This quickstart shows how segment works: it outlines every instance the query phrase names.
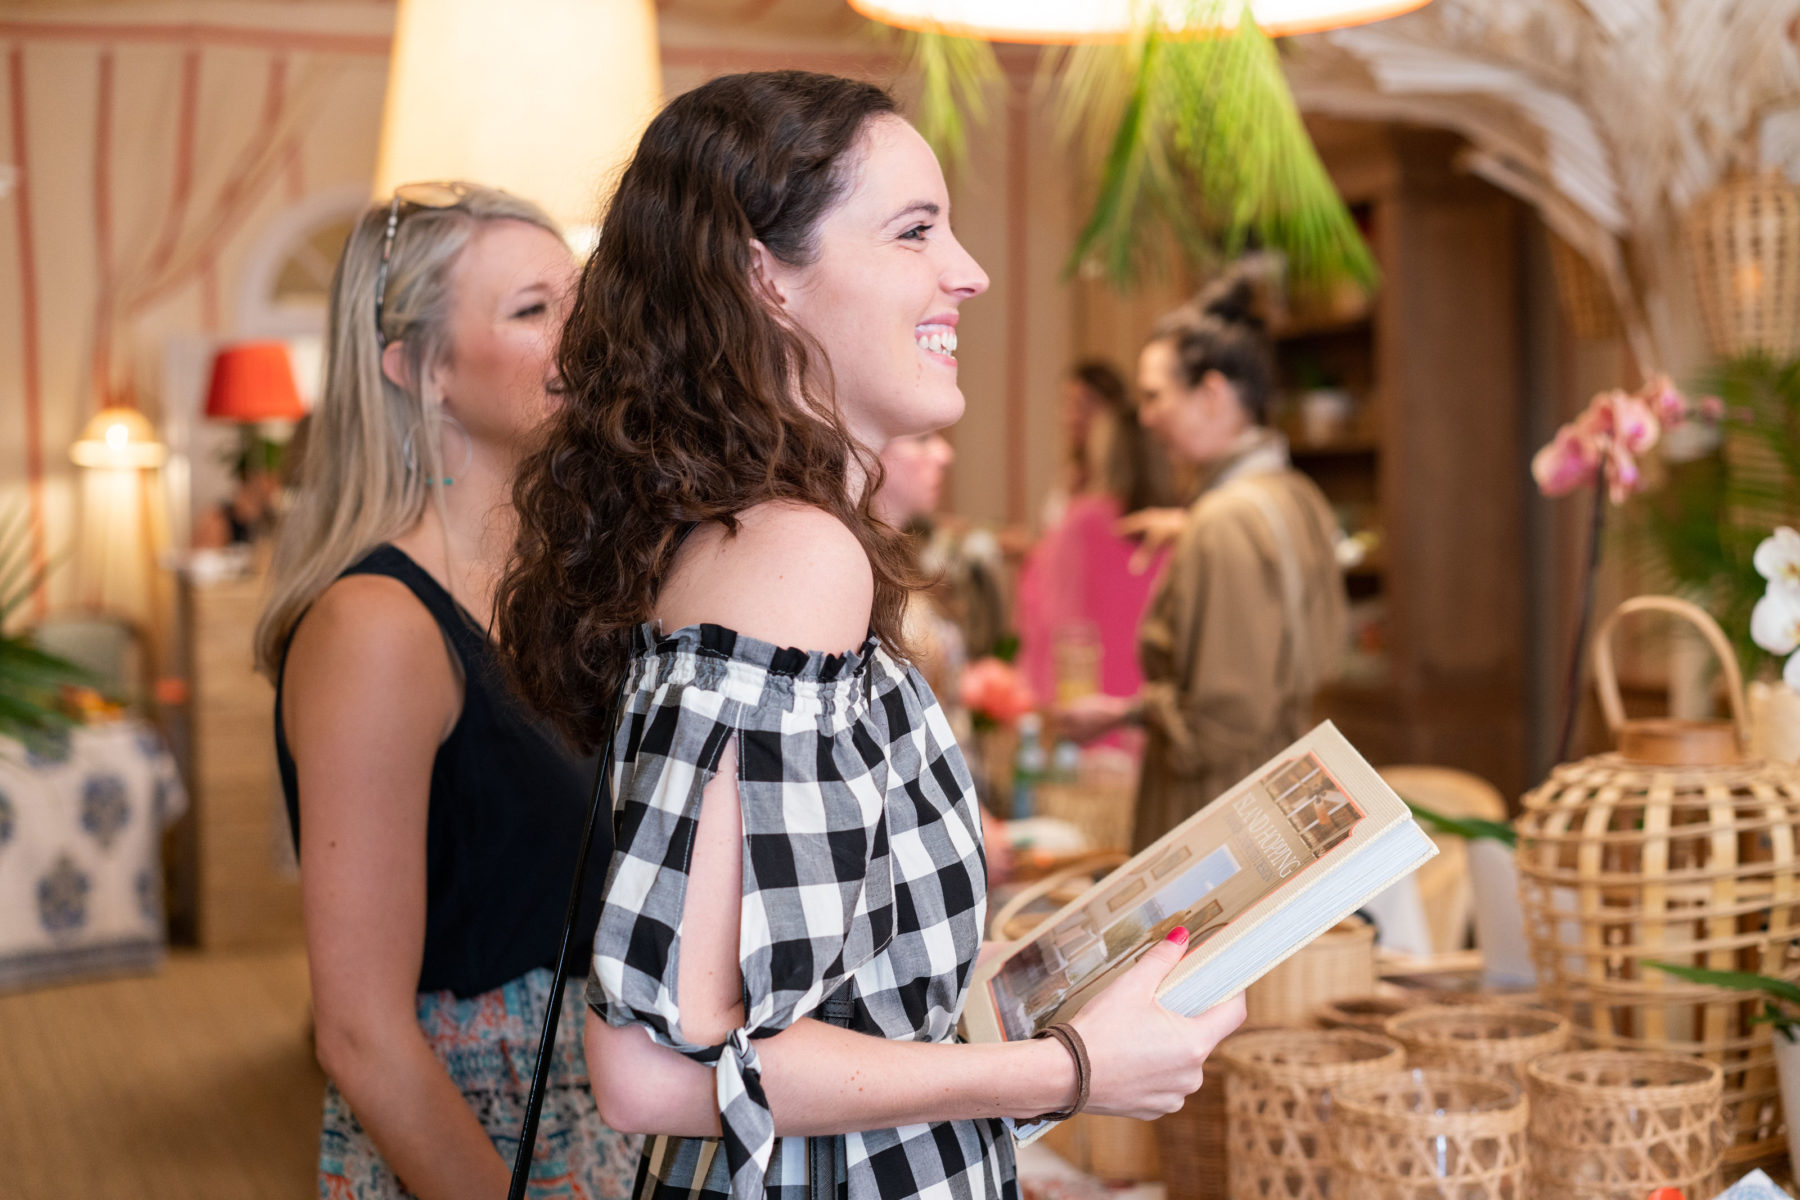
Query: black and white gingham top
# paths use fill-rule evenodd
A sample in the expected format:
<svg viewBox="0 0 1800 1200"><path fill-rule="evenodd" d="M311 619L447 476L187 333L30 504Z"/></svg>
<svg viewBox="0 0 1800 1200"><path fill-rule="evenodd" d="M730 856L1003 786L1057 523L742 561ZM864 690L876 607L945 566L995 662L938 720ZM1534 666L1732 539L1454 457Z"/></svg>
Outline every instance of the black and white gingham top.
<svg viewBox="0 0 1800 1200"><path fill-rule="evenodd" d="M615 854L596 936L588 1002L610 1025L642 1024L658 1042L716 1069L722 1139L651 1139L640 1174L639 1195L803 1198L808 1191L806 1138L776 1136L761 1084L755 1041L815 1012L848 979L854 996L852 1029L888 1039L951 1042L982 936L986 896L980 821L969 773L938 704L919 673L894 660L872 635L859 651L842 657L784 649L711 625L684 628L664 637L650 624L637 630L615 743ZM744 843L739 955L747 1023L722 1046L697 1045L683 1033L675 992L687 869L703 789L735 734ZM844 1163L849 1200L923 1195L951 1200L1017 1197L1010 1135L1001 1121L971 1119L847 1134Z"/></svg>

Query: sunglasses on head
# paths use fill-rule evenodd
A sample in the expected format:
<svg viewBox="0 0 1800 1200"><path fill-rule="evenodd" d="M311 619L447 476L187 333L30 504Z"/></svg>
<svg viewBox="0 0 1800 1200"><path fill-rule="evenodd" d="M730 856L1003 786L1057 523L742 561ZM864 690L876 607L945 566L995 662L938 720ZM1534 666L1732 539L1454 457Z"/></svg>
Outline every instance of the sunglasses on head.
<svg viewBox="0 0 1800 1200"><path fill-rule="evenodd" d="M457 182L424 182L400 185L394 189L388 213L375 285L374 319L378 345L384 349L388 341L384 328L385 292L395 235L404 214L426 209L442 210L460 206L471 190L467 185Z"/></svg>

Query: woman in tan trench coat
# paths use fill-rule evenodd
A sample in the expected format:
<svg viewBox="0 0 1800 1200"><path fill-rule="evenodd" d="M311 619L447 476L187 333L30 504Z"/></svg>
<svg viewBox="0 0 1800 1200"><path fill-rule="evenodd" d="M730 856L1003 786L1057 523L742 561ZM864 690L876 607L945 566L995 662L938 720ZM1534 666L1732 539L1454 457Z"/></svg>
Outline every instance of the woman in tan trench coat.
<svg viewBox="0 0 1800 1200"><path fill-rule="evenodd" d="M1087 696L1058 711L1064 734L1084 741L1128 721L1144 724L1148 739L1138 796L1133 849L1141 850L1295 739L1309 726L1315 692L1334 675L1345 640L1346 608L1342 577L1333 553L1338 530L1332 512L1316 484L1291 466L1284 437L1264 424L1272 389L1273 360L1261 320L1253 313L1254 289L1246 279L1228 277L1159 323L1139 357L1140 417L1177 458L1197 468L1202 484L1198 497L1181 516L1170 561L1140 624L1138 646L1145 684L1136 698Z"/></svg>

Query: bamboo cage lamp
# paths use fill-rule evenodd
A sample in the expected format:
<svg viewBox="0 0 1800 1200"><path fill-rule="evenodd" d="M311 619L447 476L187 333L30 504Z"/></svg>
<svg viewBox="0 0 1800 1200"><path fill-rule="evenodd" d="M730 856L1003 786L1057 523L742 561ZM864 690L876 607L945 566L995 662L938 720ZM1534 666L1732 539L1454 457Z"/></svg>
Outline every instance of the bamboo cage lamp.
<svg viewBox="0 0 1800 1200"><path fill-rule="evenodd" d="M1704 1058L1720 1066L1733 1143L1725 1159L1730 1166L1760 1163L1786 1154L1769 1028L1753 1021L1758 1007L1746 994L1690 984L1647 965L1659 961L1800 979L1800 769L1745 760L1742 682L1729 644L1710 617L1686 601L1642 596L1624 604L1599 628L1594 645L1595 683L1618 750L1557 768L1543 785L1524 796L1517 853L1527 930L1545 1002L1571 1019L1577 1044L1604 1050L1644 1050ZM1720 658L1735 721L1625 720L1610 648L1620 618L1650 610L1672 614L1696 624Z"/></svg>

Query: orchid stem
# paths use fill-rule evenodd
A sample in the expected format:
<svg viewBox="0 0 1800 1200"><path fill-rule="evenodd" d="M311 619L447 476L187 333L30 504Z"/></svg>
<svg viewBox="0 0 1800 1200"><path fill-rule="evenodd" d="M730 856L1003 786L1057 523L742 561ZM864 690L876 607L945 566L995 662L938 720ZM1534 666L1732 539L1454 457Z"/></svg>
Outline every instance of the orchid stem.
<svg viewBox="0 0 1800 1200"><path fill-rule="evenodd" d="M1603 524L1608 491L1607 466L1608 456L1603 453L1600 469L1596 472L1592 514L1590 519L1588 552L1577 624L1570 656L1565 695L1563 720L1556 757L1557 762L1568 761L1579 710L1585 644L1592 613L1596 580L1601 554Z"/></svg>

